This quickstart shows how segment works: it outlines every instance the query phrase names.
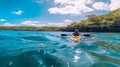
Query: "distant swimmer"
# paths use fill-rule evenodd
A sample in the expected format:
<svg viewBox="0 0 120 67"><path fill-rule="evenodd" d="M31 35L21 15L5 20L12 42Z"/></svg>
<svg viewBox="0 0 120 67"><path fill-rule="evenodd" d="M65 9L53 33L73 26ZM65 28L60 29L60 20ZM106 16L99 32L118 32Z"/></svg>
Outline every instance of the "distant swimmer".
<svg viewBox="0 0 120 67"><path fill-rule="evenodd" d="M81 35L79 33L78 29L75 29L75 32L72 34L71 39L75 42L79 42L80 38L81 40Z"/></svg>

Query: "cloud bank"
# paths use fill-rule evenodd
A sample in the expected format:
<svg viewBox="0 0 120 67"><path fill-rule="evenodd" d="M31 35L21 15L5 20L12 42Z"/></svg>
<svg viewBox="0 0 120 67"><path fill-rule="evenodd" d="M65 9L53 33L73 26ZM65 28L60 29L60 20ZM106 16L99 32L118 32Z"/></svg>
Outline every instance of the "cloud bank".
<svg viewBox="0 0 120 67"><path fill-rule="evenodd" d="M61 26L59 27L64 26L65 26L71 23L73 21L66 19L68 20L64 20L63 22L55 22L43 23L39 22L41 21L36 21L28 20L21 22L21 25L24 26L39 26L37 27L46 26Z"/></svg>
<svg viewBox="0 0 120 67"><path fill-rule="evenodd" d="M54 4L55 6L48 9L49 13L52 14L64 14L62 15L67 14L80 15L81 14L91 12L95 10L99 10L112 11L120 8L119 3L120 5L120 0L110 0L110 3L108 3L100 1L96 2L95 0L54 0Z"/></svg>

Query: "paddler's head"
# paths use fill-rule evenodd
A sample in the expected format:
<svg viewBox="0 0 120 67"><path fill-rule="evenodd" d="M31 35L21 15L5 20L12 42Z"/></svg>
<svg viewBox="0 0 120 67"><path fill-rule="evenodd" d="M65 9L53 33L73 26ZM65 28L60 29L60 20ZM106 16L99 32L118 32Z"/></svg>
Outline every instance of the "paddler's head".
<svg viewBox="0 0 120 67"><path fill-rule="evenodd" d="M78 29L74 29L76 30L74 31L78 33Z"/></svg>
<svg viewBox="0 0 120 67"><path fill-rule="evenodd" d="M78 29L75 29L75 32L72 34L75 36L79 36L79 34Z"/></svg>

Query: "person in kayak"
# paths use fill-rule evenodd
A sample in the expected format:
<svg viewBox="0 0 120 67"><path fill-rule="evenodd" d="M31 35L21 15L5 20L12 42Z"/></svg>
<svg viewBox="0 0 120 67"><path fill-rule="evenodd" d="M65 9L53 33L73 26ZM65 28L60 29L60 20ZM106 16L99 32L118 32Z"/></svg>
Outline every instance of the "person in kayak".
<svg viewBox="0 0 120 67"><path fill-rule="evenodd" d="M79 36L80 35L77 28L76 30L75 28L75 32L71 35L75 36Z"/></svg>
<svg viewBox="0 0 120 67"><path fill-rule="evenodd" d="M79 34L78 29L75 29L75 32L72 34L71 39L75 42L79 42L80 38L81 40L81 35Z"/></svg>

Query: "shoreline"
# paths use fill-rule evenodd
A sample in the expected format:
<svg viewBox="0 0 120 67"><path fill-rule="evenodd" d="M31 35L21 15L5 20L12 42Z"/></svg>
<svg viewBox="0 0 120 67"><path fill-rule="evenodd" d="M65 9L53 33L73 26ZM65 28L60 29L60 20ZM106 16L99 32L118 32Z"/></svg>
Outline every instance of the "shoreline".
<svg viewBox="0 0 120 67"><path fill-rule="evenodd" d="M8 30L13 31L39 31L52 32L74 32L74 31L76 27L79 31L80 32L102 32L100 33L104 32L102 33L107 32L105 33L109 32L107 33L113 33L111 32L116 33L120 33L120 25L115 25L117 26L113 25L115 26L111 25L113 26L85 26L73 27L69 28L71 27L39 27L25 26L10 26L12 27L6 26L0 26L0 31L5 30L10 31Z"/></svg>
<svg viewBox="0 0 120 67"><path fill-rule="evenodd" d="M45 32L75 32L73 31L44 31L32 30L0 30L1 31L32 31ZM81 33L120 33L120 32L114 32L108 31L110 32L106 31L102 31L104 32L96 31L98 32L94 31L78 31Z"/></svg>

